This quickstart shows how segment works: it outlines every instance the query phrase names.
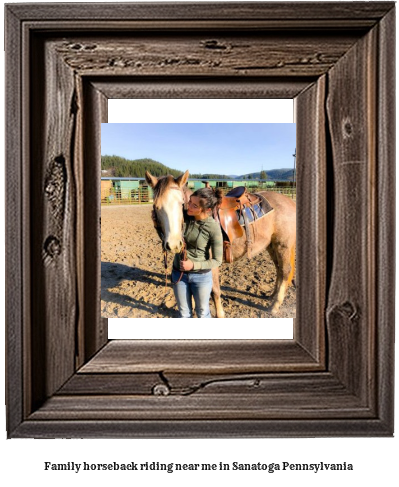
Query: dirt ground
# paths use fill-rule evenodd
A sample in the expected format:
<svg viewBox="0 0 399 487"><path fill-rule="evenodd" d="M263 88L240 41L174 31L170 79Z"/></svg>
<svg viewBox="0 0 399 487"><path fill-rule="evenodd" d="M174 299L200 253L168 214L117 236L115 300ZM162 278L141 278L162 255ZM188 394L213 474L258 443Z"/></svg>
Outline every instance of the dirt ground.
<svg viewBox="0 0 399 487"><path fill-rule="evenodd" d="M160 241L151 221L151 205L140 206L103 206L101 214L101 315L106 318L174 318L178 317L175 300L169 279L165 289L165 276L162 250ZM250 260L246 259L229 264L222 264L221 271L222 302L227 318L272 318L271 313L267 310L271 302L270 297L274 288L276 273L268 253L265 251ZM295 287L290 288L277 318L295 318L296 302ZM173 257L169 254L168 262L170 271ZM211 314L215 317L215 309L211 301Z"/></svg>

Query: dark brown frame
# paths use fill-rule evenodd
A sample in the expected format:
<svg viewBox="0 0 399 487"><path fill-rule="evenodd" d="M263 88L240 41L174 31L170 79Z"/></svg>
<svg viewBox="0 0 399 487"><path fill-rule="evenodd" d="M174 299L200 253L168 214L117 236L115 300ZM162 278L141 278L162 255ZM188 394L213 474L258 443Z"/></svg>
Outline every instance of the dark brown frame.
<svg viewBox="0 0 399 487"><path fill-rule="evenodd" d="M394 258L394 138L394 54L395 12L393 2L249 3L202 4L55 4L11 4L6 6L7 234L7 416L9 437L177 437L256 436L389 436L393 434ZM107 341L106 320L100 320L99 225L99 180L100 122L106 120L107 98L143 98L246 98L294 97L297 117L298 207L298 267L297 312L293 341Z"/></svg>

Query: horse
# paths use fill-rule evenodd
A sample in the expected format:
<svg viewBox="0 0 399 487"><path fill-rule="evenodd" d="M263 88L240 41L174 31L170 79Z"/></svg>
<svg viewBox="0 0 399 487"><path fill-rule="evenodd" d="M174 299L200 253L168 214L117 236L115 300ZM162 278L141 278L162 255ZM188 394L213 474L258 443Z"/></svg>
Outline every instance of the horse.
<svg viewBox="0 0 399 487"><path fill-rule="evenodd" d="M275 266L277 275L272 303L270 307L272 316L277 316L286 294L288 288L292 283L295 271L296 221L296 205L293 200L280 193L268 191L262 191L257 194L264 195L274 210L250 224L252 236L251 251L251 258L266 248ZM189 176L189 170L176 178L170 175L156 178L147 171L145 175L147 182L154 192L154 202L155 224L162 239L164 250L174 253L181 252L184 242L182 232L184 220L183 209L192 193L186 184ZM219 273L219 268L212 269L213 285L211 294L215 305L217 318L224 318L225 314L222 306ZM234 262L247 256L248 249L246 231L243 236L233 241L231 248Z"/></svg>

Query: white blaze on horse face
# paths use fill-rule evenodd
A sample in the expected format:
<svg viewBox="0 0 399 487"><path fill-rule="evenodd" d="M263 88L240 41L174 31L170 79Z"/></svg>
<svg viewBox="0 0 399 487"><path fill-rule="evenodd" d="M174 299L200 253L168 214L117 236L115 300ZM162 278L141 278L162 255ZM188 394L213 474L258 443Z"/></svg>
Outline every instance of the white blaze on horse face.
<svg viewBox="0 0 399 487"><path fill-rule="evenodd" d="M182 191L177 187L171 187L169 191L164 195L161 208L158 211L158 217L163 227L165 238L164 244L166 249L172 252L177 253L181 251L183 244L182 234L183 214L182 210L183 200Z"/></svg>

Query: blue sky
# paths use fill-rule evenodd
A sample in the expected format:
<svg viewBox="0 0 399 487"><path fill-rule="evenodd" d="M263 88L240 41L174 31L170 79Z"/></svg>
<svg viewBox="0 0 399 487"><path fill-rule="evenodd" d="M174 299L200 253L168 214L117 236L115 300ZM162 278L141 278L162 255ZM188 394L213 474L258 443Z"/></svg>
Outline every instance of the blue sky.
<svg viewBox="0 0 399 487"><path fill-rule="evenodd" d="M151 158L173 169L184 171L188 169L192 173L246 174L264 169L292 168L294 163L293 155L296 147L296 126L292 123L110 123L102 124L101 155L116 155L130 159Z"/></svg>

